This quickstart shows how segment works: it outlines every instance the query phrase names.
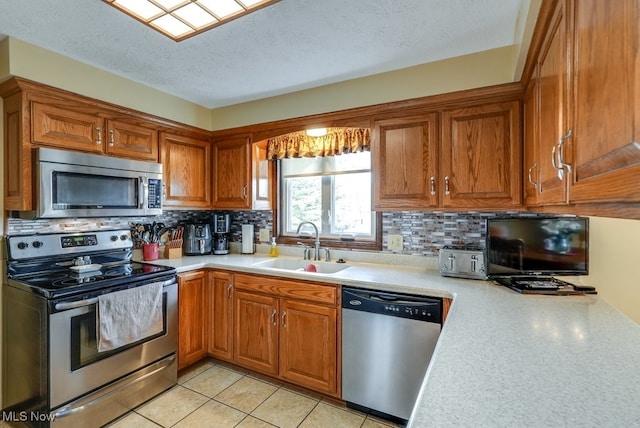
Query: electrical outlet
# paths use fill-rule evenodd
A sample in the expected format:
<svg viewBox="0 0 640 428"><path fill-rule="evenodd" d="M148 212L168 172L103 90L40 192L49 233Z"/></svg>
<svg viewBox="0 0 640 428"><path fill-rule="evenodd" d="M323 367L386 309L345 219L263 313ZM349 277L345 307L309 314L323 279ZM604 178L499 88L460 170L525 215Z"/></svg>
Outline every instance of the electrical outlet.
<svg viewBox="0 0 640 428"><path fill-rule="evenodd" d="M387 248L392 251L402 252L403 248L403 236L401 235L388 235L388 243Z"/></svg>
<svg viewBox="0 0 640 428"><path fill-rule="evenodd" d="M262 242L270 242L271 230L266 228L262 228L259 232L259 241Z"/></svg>

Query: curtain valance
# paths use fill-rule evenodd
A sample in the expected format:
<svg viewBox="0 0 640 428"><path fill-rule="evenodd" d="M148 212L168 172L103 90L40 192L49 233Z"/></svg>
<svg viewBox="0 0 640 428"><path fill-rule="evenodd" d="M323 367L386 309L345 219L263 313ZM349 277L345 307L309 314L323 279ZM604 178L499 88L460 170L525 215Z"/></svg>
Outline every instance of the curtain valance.
<svg viewBox="0 0 640 428"><path fill-rule="evenodd" d="M326 135L315 137L307 135L306 131L295 132L268 139L267 152L268 159L273 160L277 159L303 157L314 157L331 156L346 153L350 153L362 151L368 151L370 148L370 130L367 128L327 128Z"/></svg>

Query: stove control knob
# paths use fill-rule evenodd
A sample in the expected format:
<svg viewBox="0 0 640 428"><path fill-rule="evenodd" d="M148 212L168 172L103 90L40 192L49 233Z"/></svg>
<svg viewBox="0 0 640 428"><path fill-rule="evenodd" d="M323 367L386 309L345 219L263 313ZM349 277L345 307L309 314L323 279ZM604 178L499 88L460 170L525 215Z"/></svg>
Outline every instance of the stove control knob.
<svg viewBox="0 0 640 428"><path fill-rule="evenodd" d="M129 236L125 234L124 234L120 236L120 240L125 241L129 239Z"/></svg>
<svg viewBox="0 0 640 428"><path fill-rule="evenodd" d="M111 241L114 242L118 240L118 236L116 235L111 235L110 238Z"/></svg>
<svg viewBox="0 0 640 428"><path fill-rule="evenodd" d="M43 242L41 241L34 241L32 244L33 247L36 248L41 248L43 246Z"/></svg>
<svg viewBox="0 0 640 428"><path fill-rule="evenodd" d="M20 242L17 244L17 248L21 250L28 248L28 243L24 242Z"/></svg>

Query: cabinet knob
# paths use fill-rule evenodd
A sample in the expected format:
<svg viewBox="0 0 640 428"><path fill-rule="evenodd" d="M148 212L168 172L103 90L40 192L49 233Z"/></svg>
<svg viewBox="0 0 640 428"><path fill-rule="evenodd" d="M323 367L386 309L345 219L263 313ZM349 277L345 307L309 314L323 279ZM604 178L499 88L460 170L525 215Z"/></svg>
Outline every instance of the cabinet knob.
<svg viewBox="0 0 640 428"><path fill-rule="evenodd" d="M114 130L109 130L109 146L112 147L115 145L115 141Z"/></svg>
<svg viewBox="0 0 640 428"><path fill-rule="evenodd" d="M95 128L97 133L96 145L100 145L102 144L101 127L97 127Z"/></svg>
<svg viewBox="0 0 640 428"><path fill-rule="evenodd" d="M244 199L247 199L248 195L248 191L247 186L243 186L242 190L242 194Z"/></svg>
<svg viewBox="0 0 640 428"><path fill-rule="evenodd" d="M276 326L276 316L277 310L275 309L273 309L271 316L271 322L273 326Z"/></svg>
<svg viewBox="0 0 640 428"><path fill-rule="evenodd" d="M284 311L281 316L281 324L283 328L286 328L286 311Z"/></svg>
<svg viewBox="0 0 640 428"><path fill-rule="evenodd" d="M430 179L430 193L433 197L434 196L436 195L435 182L435 177L431 176Z"/></svg>
<svg viewBox="0 0 640 428"><path fill-rule="evenodd" d="M450 176L445 176L445 195L450 195L449 177Z"/></svg>

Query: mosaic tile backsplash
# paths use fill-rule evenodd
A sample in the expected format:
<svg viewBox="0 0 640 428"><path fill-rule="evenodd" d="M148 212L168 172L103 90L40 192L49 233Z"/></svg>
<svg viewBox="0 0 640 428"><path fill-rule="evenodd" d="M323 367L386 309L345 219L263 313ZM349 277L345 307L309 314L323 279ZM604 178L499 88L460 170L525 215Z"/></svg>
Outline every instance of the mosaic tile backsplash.
<svg viewBox="0 0 640 428"><path fill-rule="evenodd" d="M517 212L437 212L403 211L382 213L383 248L382 252L392 252L387 249L388 235L403 235L403 254L412 255L436 256L439 250L446 245L461 245L484 246L485 234L485 218L505 215L522 216L532 216L536 214ZM192 222L208 222L213 211L165 211L162 216L149 217L84 218L52 220L29 220L10 218L8 222L8 235L20 234L83 231L103 229L129 228L131 224L139 223L162 222L169 226ZM231 242L239 242L241 238L241 224L251 224L255 225L256 242L260 228L273 228L272 211L227 211L231 216Z"/></svg>

